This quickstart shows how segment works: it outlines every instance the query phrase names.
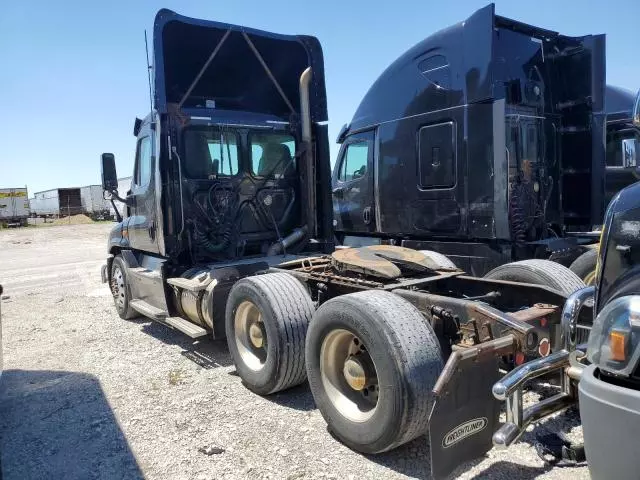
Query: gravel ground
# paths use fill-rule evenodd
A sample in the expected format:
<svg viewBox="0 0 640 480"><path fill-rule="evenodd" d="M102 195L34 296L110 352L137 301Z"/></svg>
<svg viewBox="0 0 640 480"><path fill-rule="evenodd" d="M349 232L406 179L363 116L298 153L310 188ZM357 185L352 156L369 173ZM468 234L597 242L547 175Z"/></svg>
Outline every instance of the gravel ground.
<svg viewBox="0 0 640 480"><path fill-rule="evenodd" d="M0 231L0 282L6 287L3 314L4 372L0 386L0 452L5 480L43 478L255 479L365 479L429 478L429 449L425 439L419 439L392 452L371 458L352 452L331 437L306 385L264 399L244 389L234 370L224 341L194 341L161 325L142 319L124 322L116 314L107 287L99 282L109 224L25 228ZM459 467L456 479L589 478L587 468L550 468L539 460L531 444L536 435L527 432L521 442L507 451L492 451L483 459ZM549 419L542 429L560 427L579 438L580 430L575 414Z"/></svg>

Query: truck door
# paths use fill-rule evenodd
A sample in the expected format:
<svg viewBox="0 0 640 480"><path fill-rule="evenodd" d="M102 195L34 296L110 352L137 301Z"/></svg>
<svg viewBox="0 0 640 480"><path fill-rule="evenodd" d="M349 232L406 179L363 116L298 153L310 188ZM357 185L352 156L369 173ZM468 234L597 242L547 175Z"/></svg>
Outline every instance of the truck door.
<svg viewBox="0 0 640 480"><path fill-rule="evenodd" d="M368 131L349 136L342 146L333 174L333 195L334 217L336 230L347 234L373 232L376 228L374 205L373 172L374 144L374 131Z"/></svg>
<svg viewBox="0 0 640 480"><path fill-rule="evenodd" d="M154 134L148 121L142 126L138 136L133 179L129 196L132 200L130 210L130 217L127 228L131 247L146 252L158 253L156 204L155 179L155 164L156 160Z"/></svg>

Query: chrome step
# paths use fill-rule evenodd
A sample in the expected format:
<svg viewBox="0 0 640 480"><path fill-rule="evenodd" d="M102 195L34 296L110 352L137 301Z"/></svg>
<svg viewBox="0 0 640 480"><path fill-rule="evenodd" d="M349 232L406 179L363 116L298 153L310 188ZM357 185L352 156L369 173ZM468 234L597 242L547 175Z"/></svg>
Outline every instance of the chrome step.
<svg viewBox="0 0 640 480"><path fill-rule="evenodd" d="M139 313L147 317L152 319L161 321L165 319L168 315L168 313L156 307L143 300L137 299L130 301L130 306Z"/></svg>
<svg viewBox="0 0 640 480"><path fill-rule="evenodd" d="M203 328L180 317L168 317L161 321L168 325L180 331L188 336L192 338L198 338L206 335L207 331Z"/></svg>

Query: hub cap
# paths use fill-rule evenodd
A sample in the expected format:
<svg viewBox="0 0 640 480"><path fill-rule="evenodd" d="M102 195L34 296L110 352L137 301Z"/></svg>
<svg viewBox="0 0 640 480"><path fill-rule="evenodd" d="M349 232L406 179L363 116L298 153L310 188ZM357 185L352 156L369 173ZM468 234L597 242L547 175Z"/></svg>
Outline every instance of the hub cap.
<svg viewBox="0 0 640 480"><path fill-rule="evenodd" d="M321 381L329 399L338 412L349 420L356 422L364 422L370 419L375 413L379 399L377 372L365 345L352 333L343 329L337 329L330 332L323 341L320 354L320 365Z"/></svg>
<svg viewBox="0 0 640 480"><path fill-rule="evenodd" d="M265 335L263 331L263 322L257 323L252 323L249 328L249 335L252 345L256 348L262 348L264 345L264 339Z"/></svg>
<svg viewBox="0 0 640 480"><path fill-rule="evenodd" d="M348 385L353 389L357 391L361 391L365 388L367 379L363 365L359 362L357 358L352 356L345 361L343 369L343 374Z"/></svg>
<svg viewBox="0 0 640 480"><path fill-rule="evenodd" d="M125 306L125 291L124 277L122 271L119 266L114 266L112 270L112 279L111 286L115 304L119 311L124 310Z"/></svg>
<svg viewBox="0 0 640 480"><path fill-rule="evenodd" d="M267 358L267 339L266 330L259 310L256 305L249 301L244 301L237 307L234 319L234 325L235 343L241 358L245 365L252 370L257 371L261 370L266 362Z"/></svg>

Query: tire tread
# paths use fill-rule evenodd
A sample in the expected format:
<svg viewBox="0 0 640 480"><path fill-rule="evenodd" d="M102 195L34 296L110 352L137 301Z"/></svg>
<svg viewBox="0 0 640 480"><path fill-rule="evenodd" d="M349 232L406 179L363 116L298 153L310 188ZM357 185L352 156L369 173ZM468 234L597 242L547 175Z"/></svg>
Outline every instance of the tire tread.
<svg viewBox="0 0 640 480"><path fill-rule="evenodd" d="M598 251L594 249L590 249L583 253L574 260L568 268L573 272L579 277L583 279L591 272L593 272L596 266L597 261Z"/></svg>
<svg viewBox="0 0 640 480"><path fill-rule="evenodd" d="M306 289L295 277L286 273L272 273L245 278L240 281L252 283L266 299L273 310L278 330L282 336L281 340L284 347L281 358L282 364L279 377L276 384L268 393L274 393L300 384L306 380L305 357L305 340L308 326L314 311L314 305Z"/></svg>
<svg viewBox="0 0 640 480"><path fill-rule="evenodd" d="M390 292L369 290L336 297L319 308L331 304L338 309L341 302L344 306L354 307L365 313L386 336L393 352L403 379L403 390L407 393L404 399L405 404L399 430L394 440L382 448L370 453L378 453L395 448L419 436L427 433L434 398L432 390L443 367L441 350L435 333L425 317L409 302Z"/></svg>
<svg viewBox="0 0 640 480"><path fill-rule="evenodd" d="M541 284L558 290L562 293L569 295L577 290L585 287L584 282L573 272L566 267L558 263L549 260L539 259L529 259L510 263L497 267L485 275L485 278L503 280L517 278L520 272L538 277L541 281ZM523 281L517 279L513 281Z"/></svg>

